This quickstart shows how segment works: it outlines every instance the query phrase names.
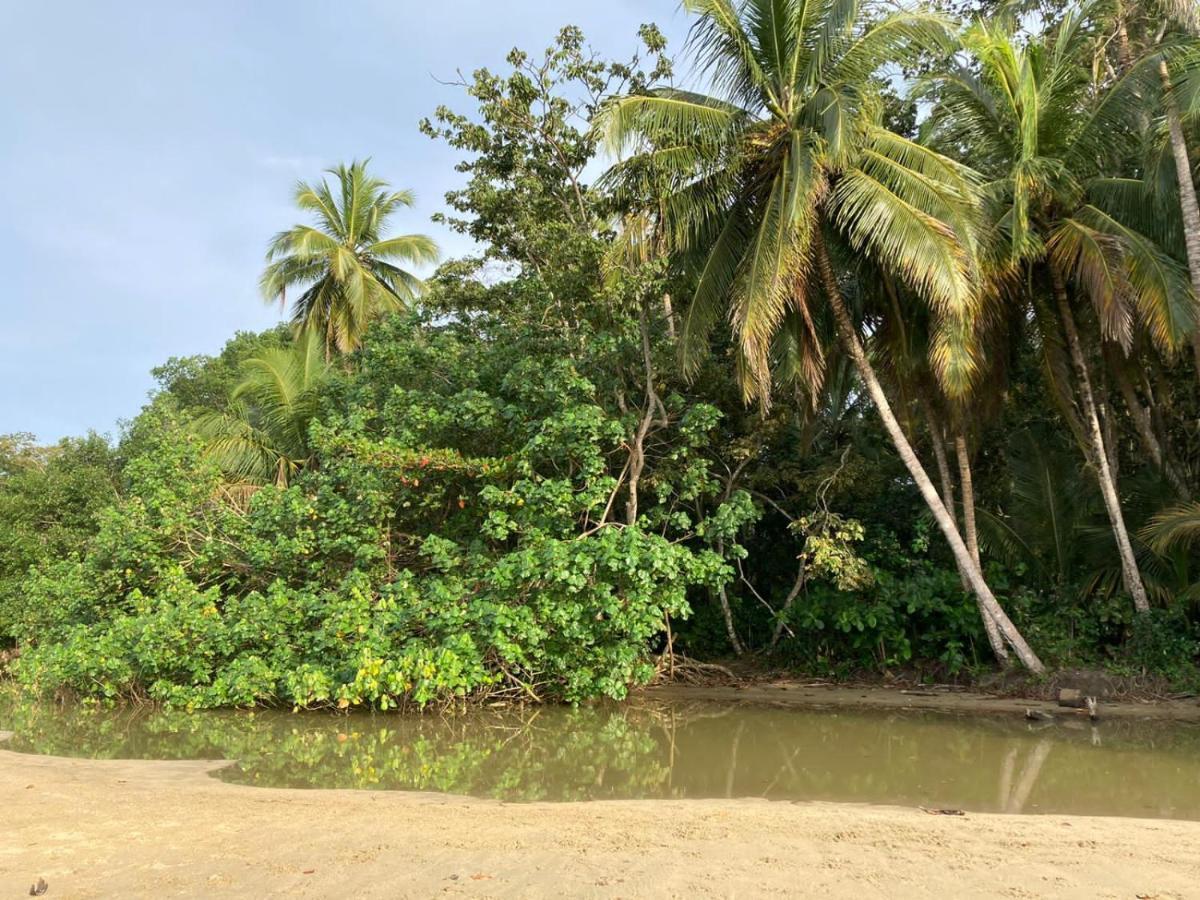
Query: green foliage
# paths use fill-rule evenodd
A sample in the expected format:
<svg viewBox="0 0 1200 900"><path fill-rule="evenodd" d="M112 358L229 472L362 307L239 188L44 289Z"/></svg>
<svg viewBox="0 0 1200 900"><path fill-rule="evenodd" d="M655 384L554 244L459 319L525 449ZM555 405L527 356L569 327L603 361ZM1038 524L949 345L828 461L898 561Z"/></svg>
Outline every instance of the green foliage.
<svg viewBox="0 0 1200 900"><path fill-rule="evenodd" d="M432 239L419 233L387 238L383 232L390 217L399 209L413 205L414 195L408 191L392 191L387 183L367 173L367 161L357 161L328 170L338 181L332 188L326 180L315 186L300 182L295 189L295 204L313 217L315 225L297 225L272 239L260 285L266 300L286 303L289 290L298 293L292 304L292 323L297 330L315 333L323 342L327 356L335 349L346 352L356 349L370 323L383 312L407 308L423 288L417 276L397 264L435 263L440 253Z"/></svg>
<svg viewBox="0 0 1200 900"><path fill-rule="evenodd" d="M988 650L973 597L963 591L960 578L952 569L915 572L900 577L888 572L876 572L874 588L864 592L846 592L827 585L814 585L803 602L794 608L787 625L804 639L785 646L784 652L808 671L844 675L865 669L884 670L916 664L929 665L952 677L979 663Z"/></svg>
<svg viewBox="0 0 1200 900"><path fill-rule="evenodd" d="M38 690L117 697L140 696L191 707L270 703L392 706L498 693L577 700L598 695L616 696L651 674L646 652L668 616L687 616L689 588L716 583L727 568L701 541L692 548L665 507L679 497L713 495L718 485L692 457L713 416L694 410L653 486L659 499L646 510L654 528L605 522L602 511L616 484L607 464L625 435L620 416L595 404L596 388L567 361L529 356L523 346L492 354L492 342L461 326L440 327L397 319L370 340L359 373L342 386L344 409L310 431L320 468L302 474L288 487L265 487L244 508L222 497L220 471L200 439L166 416L144 423L156 439L126 467L127 497L102 515L100 530L82 558L44 567L29 580L18 632L26 646L17 677ZM715 506L709 527L736 531L754 509L739 498L735 506Z"/></svg>
<svg viewBox="0 0 1200 900"><path fill-rule="evenodd" d="M867 563L855 553L853 545L863 539L865 534L862 524L855 519L846 519L834 513L823 512L815 515L803 516L791 524L791 530L804 535L804 556L808 577L826 580L840 591L851 591L869 586L874 578Z"/></svg>
<svg viewBox="0 0 1200 900"><path fill-rule="evenodd" d="M719 657L736 642L810 671L835 674L912 667L952 676L985 664L987 644L978 610L927 508L862 382L873 366L891 397L899 429L927 463L942 452L944 505L965 533L964 472L944 454L967 446L986 577L1032 644L1051 662L1111 665L1194 685L1197 660L1196 494L1198 405L1193 362L1177 352L1195 325L1175 185L1151 147L1155 59L1114 61L1107 6L1069 10L1041 37L1014 31L1007 15L989 15L954 42L949 21L922 9L688 0L701 17L692 39L713 97L677 90L661 33L643 25L640 53L620 63L601 59L570 26L540 56L513 50L504 73L481 69L462 85L472 110L441 108L420 128L464 156L444 223L478 242L479 257L449 261L424 284L397 264L433 261L427 237L386 237L387 218L412 201L355 164L333 170L337 182L297 186L297 204L315 220L276 237L261 286L273 300L292 295L295 327L235 336L217 357L174 358L153 372L161 387L114 448L95 436L44 449L21 434L0 438L0 643L21 646L13 674L35 692L154 700L183 707L263 704L386 708L484 698L580 700L619 696L652 675L660 651ZM1128 607L1092 470L1102 457L1111 468L1155 613L1136 617ZM1089 375L1106 453L1095 456L1072 340ZM931 111L888 87L895 63L921 74ZM1171 34L1184 99L1195 48ZM603 140L624 154L596 188ZM1066 307L1048 302L1052 272L1063 275ZM422 764L419 748L392 761L399 773Z"/></svg>
<svg viewBox="0 0 1200 900"><path fill-rule="evenodd" d="M28 436L7 436L0 440L0 645L18 637L17 622L28 602L21 587L29 567L70 556L97 530L96 515L115 500L119 491L119 470L114 451L103 437L93 434L81 439L67 439L50 448L36 447Z"/></svg>
<svg viewBox="0 0 1200 900"><path fill-rule="evenodd" d="M253 486L272 482L283 486L312 459L308 439L309 425L318 412L319 390L333 370L323 358L323 341L315 332L305 331L290 347L274 349L244 360L241 365L243 378L231 391L227 411L205 413L196 420L195 428L206 440L208 453L235 483Z"/></svg>
<svg viewBox="0 0 1200 900"><path fill-rule="evenodd" d="M1151 673L1165 677L1176 689L1195 691L1200 687L1200 635L1193 624L1176 612L1156 610L1147 615L1135 617L1129 639L1120 656L1120 662L1140 674Z"/></svg>
<svg viewBox="0 0 1200 900"><path fill-rule="evenodd" d="M151 374L158 383L159 389L155 397L168 397L180 410L193 415L223 411L228 407L233 390L243 377L242 366L245 360L288 345L291 341L291 332L285 325L260 333L240 332L230 339L216 356L195 355L186 357L172 357L166 363L151 370Z"/></svg>

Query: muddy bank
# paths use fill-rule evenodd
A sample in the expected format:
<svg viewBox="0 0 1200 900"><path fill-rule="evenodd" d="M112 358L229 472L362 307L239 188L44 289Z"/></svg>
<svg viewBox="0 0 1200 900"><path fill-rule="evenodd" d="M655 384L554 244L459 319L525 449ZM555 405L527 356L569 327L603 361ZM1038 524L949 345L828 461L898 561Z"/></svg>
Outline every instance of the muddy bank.
<svg viewBox="0 0 1200 900"><path fill-rule="evenodd" d="M668 685L646 688L641 693L647 697L757 703L802 708L843 708L932 710L968 714L1025 715L1028 711L1065 721L1087 718L1087 711L1060 707L1054 700L1031 699L967 690L912 687L908 688L839 685L782 679L726 685ZM1200 723L1200 702L1195 698L1174 700L1099 700L1099 718L1145 718Z"/></svg>
<svg viewBox="0 0 1200 900"><path fill-rule="evenodd" d="M765 801L633 801L516 805L429 794L261 789L226 784L209 777L214 763L97 761L28 756L0 751L0 793L5 799L0 837L0 896L23 896L38 877L45 878L55 898L200 896L493 897L661 897L808 896L849 897L1061 896L1072 897L1193 897L1200 880L1200 823L1055 816L937 816L910 809L815 803L772 803Z"/></svg>

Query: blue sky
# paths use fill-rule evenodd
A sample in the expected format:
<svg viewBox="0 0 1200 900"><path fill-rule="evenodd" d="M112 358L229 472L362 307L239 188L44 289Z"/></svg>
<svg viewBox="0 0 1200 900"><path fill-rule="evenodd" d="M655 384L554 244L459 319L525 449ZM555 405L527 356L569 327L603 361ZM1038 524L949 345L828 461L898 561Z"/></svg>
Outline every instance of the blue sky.
<svg viewBox="0 0 1200 900"><path fill-rule="evenodd" d="M540 51L564 23L580 24L597 50L622 58L634 49L638 24L657 21L678 51L688 24L676 0L439 0L288 0L99 3L89 0L49 3L0 0L0 170L4 183L0 220L0 433L27 430L46 442L91 429L116 435L116 422L137 413L153 384L148 370L171 356L215 352L236 330L266 328L281 314L260 300L256 286L268 237L298 219L289 203L293 183L337 162L371 155L378 175L417 192L417 207L396 221L397 230L431 232L450 255L467 249L462 240L427 221L442 205L443 193L460 183L454 151L419 134L416 123L442 103L467 112L461 90L436 82L485 65L498 70L512 45Z"/></svg>

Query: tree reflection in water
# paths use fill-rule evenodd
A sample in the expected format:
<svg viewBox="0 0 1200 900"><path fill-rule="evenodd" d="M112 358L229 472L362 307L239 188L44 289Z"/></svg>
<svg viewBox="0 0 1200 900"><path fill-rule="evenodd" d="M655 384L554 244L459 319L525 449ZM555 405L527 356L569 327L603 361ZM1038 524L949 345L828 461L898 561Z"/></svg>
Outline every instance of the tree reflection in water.
<svg viewBox="0 0 1200 900"><path fill-rule="evenodd" d="M958 807L978 811L1116 814L1200 818L1200 729L1193 725L1113 721L1091 730L1056 724L1038 729L1023 720L907 712L795 709L715 703L641 700L621 705L488 708L426 715L300 713L274 711L189 713L156 709L103 709L23 703L0 695L0 729L14 731L9 749L46 754L106 758L204 758L237 760L218 777L235 782L269 786L429 790L517 801L640 798L759 797Z"/></svg>

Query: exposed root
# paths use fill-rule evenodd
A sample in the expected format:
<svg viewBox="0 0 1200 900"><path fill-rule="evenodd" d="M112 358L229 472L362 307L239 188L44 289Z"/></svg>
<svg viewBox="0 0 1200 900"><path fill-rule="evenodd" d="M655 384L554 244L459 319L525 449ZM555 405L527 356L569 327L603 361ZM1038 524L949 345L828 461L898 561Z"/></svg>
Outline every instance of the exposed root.
<svg viewBox="0 0 1200 900"><path fill-rule="evenodd" d="M697 685L740 683L740 679L729 669L718 664L701 662L681 655L664 653L658 659L655 675L649 684L662 684L673 683Z"/></svg>

